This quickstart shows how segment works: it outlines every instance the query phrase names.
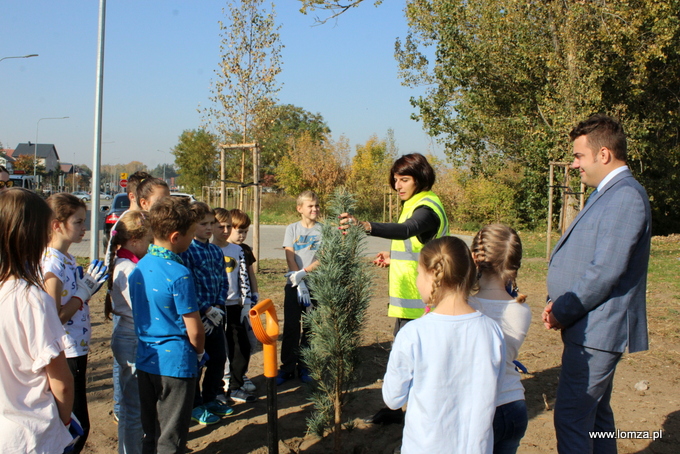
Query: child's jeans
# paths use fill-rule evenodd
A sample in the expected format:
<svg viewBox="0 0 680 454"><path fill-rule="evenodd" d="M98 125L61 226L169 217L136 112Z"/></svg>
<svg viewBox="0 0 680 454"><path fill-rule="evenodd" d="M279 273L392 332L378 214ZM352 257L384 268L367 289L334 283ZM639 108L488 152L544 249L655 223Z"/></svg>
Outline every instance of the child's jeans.
<svg viewBox="0 0 680 454"><path fill-rule="evenodd" d="M120 390L119 405L118 454L140 454L142 450L143 431L141 421L141 413L138 384L135 366L137 346L138 340L134 329L123 325L119 323L114 330L111 343L115 364L119 367L118 384Z"/></svg>
<svg viewBox="0 0 680 454"><path fill-rule="evenodd" d="M494 454L515 454L526 431L528 424L528 415L525 400L520 400L497 406L493 422L494 438Z"/></svg>

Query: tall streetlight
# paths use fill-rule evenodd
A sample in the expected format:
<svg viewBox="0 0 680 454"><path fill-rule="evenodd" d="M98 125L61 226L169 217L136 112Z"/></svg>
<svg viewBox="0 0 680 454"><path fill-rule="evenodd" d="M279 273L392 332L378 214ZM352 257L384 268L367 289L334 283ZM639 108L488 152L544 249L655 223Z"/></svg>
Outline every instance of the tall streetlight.
<svg viewBox="0 0 680 454"><path fill-rule="evenodd" d="M166 177L166 171L167 163L163 163L163 179L167 184ZM164 154L168 153L162 150L158 149L157 149L157 151L162 153Z"/></svg>
<svg viewBox="0 0 680 454"><path fill-rule="evenodd" d="M0 61L7 59L18 58L28 58L40 56L37 54L28 54L30 55L20 56L13 56L0 58Z"/></svg>
<svg viewBox="0 0 680 454"><path fill-rule="evenodd" d="M38 137L39 125L40 121L45 120L56 120L67 119L70 117L67 116L63 117L52 117L42 118L38 120L36 127L36 140L34 146L35 147L34 152L34 174L33 172L34 180L34 184L37 184L36 178L37 172L37 157Z"/></svg>

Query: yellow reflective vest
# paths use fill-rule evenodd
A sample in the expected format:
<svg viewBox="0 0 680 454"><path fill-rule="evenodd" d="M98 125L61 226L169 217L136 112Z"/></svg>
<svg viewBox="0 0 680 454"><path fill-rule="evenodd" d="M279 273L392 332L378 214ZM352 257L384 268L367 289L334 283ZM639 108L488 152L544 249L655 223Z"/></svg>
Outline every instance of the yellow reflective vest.
<svg viewBox="0 0 680 454"><path fill-rule="evenodd" d="M389 303L388 316L407 319L416 319L423 315L425 307L416 285L417 268L420 252L424 245L414 236L405 240L392 240L391 244L389 274ZM398 222L402 223L411 217L415 209L421 206L426 206L432 209L437 215L439 219L439 230L434 238L438 238L447 235L449 231L448 220L441 201L437 195L430 191L424 191L414 195L404 203Z"/></svg>

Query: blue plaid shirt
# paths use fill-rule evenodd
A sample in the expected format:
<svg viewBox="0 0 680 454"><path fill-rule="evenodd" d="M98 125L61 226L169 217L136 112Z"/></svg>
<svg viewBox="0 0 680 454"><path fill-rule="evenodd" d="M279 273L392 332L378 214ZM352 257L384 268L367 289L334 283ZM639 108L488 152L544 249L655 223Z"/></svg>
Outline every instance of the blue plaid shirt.
<svg viewBox="0 0 680 454"><path fill-rule="evenodd" d="M224 264L224 255L220 247L210 243L204 243L194 239L187 251L179 254L185 265L191 272L193 277L196 295L200 313L204 314L209 307L218 305L224 306L228 293L228 281L226 271Z"/></svg>

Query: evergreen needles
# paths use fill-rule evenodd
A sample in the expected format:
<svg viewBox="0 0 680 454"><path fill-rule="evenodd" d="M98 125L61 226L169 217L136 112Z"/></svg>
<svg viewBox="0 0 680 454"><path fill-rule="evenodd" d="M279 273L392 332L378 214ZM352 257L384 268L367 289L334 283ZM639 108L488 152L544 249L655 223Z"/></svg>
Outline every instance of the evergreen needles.
<svg viewBox="0 0 680 454"><path fill-rule="evenodd" d="M333 427L335 435L335 450L339 453L342 409L353 382L357 375L358 362L358 349L360 345L362 324L372 293L372 276L368 262L363 255L366 235L363 228L355 226L343 231L339 230L338 216L345 212L352 213L355 206L355 199L345 188L339 188L332 194L328 208L329 216L323 224L321 245L316 256L320 264L307 278L311 294L316 301L316 308L305 315L304 322L309 331L309 346L301 352L316 385L310 398L316 408L308 421L308 431L322 436L327 428Z"/></svg>

